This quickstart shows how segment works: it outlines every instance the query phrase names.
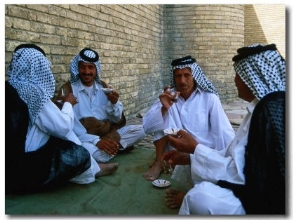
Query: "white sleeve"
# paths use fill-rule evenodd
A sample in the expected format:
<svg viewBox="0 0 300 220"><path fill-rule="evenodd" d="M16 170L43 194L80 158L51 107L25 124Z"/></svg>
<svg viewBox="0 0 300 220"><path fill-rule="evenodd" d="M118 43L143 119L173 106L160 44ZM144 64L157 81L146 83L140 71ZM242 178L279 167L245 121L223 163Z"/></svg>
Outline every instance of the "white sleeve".
<svg viewBox="0 0 300 220"><path fill-rule="evenodd" d="M251 118L254 107L251 107L252 111L248 109L248 112L238 129L235 136L229 145L224 149L219 151L214 149L209 148L201 144L198 144L195 150L194 154L190 154L191 164L192 179L197 182L199 181L206 180L216 183L219 180L224 180L228 181L232 183L241 184L245 184L245 177L243 172L245 163L245 147L248 141L248 135ZM252 102L250 105L253 106Z"/></svg>
<svg viewBox="0 0 300 220"><path fill-rule="evenodd" d="M209 117L211 129L210 130L210 135L212 138L214 143L215 149L220 150L225 149L231 142L235 136L235 133L225 112L218 97L214 94L212 94L209 98L208 104L209 102L210 104Z"/></svg>
<svg viewBox="0 0 300 220"><path fill-rule="evenodd" d="M151 134L156 132L163 131L164 127L164 122L163 117L161 111L162 104L161 103L158 99L152 106L148 112L143 116L143 126L146 134Z"/></svg>
<svg viewBox="0 0 300 220"><path fill-rule="evenodd" d="M195 182L199 182L205 180L215 183L219 180L226 180L235 183L240 184L244 184L244 176L243 172L245 151L244 140L235 146L229 146L229 149L225 149L220 151L198 144L195 150L194 154L190 154L191 164L191 169L192 177Z"/></svg>
<svg viewBox="0 0 300 220"><path fill-rule="evenodd" d="M122 102L118 101L114 104L113 105L110 101L107 103L106 110L108 114L108 117L109 121L114 123L118 123L122 116L123 108Z"/></svg>
<svg viewBox="0 0 300 220"><path fill-rule="evenodd" d="M73 122L74 116L73 109L71 104L67 102L65 102L61 110L50 100L44 104L44 105L40 113L35 122L36 126L44 132L50 135L62 138L66 137L72 132L73 128Z"/></svg>

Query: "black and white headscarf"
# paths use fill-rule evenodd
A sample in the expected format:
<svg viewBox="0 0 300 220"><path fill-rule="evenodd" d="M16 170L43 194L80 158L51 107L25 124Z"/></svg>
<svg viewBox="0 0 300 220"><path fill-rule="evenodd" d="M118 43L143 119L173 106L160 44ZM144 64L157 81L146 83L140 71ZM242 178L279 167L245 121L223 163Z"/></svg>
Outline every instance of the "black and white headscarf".
<svg viewBox="0 0 300 220"><path fill-rule="evenodd" d="M286 91L286 66L285 61L282 57L278 52L275 44L266 45L260 44L253 44L249 46L241 48L237 50L238 54L231 59L235 62L233 65L236 72L241 78L245 84L249 87L255 96L258 100L262 99L266 95L275 91Z"/></svg>
<svg viewBox="0 0 300 220"><path fill-rule="evenodd" d="M89 48L83 48L85 49L81 50L79 54L75 56L71 62L70 67L70 71L71 77L70 82L73 83L79 80L79 70L78 65L80 61L82 61L88 63L93 63L96 67L97 71L95 79L97 81L100 83L100 76L101 68L99 56L97 52Z"/></svg>
<svg viewBox="0 0 300 220"><path fill-rule="evenodd" d="M8 81L17 91L21 99L27 104L29 113L30 121L29 126L32 126L37 116L39 115L40 111L43 107L44 103L53 97L55 90L55 80L51 70L51 62L47 59L43 50L37 46L33 44L22 44L17 47L14 52L12 58L8 71L9 80Z"/></svg>
<svg viewBox="0 0 300 220"><path fill-rule="evenodd" d="M196 59L195 59L190 56L186 56L172 61L171 65L170 78L170 85L174 87L174 70L177 69L182 69L188 67L190 68L193 76L197 84L197 87L204 91L210 92L216 94L218 97L219 95L217 91L211 81L209 81L198 64L196 63Z"/></svg>

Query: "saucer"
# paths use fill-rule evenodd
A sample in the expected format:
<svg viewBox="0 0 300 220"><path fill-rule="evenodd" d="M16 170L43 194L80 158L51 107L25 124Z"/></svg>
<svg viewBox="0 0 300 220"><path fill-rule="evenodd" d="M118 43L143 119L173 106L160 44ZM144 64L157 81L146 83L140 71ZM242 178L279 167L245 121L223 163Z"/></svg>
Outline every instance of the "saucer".
<svg viewBox="0 0 300 220"><path fill-rule="evenodd" d="M177 135L177 132L181 129L175 128L167 128L169 129L164 129L164 134L169 135Z"/></svg>
<svg viewBox="0 0 300 220"><path fill-rule="evenodd" d="M101 88L101 89L104 93L108 94L114 91L112 90L114 89L106 88Z"/></svg>
<svg viewBox="0 0 300 220"><path fill-rule="evenodd" d="M165 188L171 185L171 182L167 180L162 179L159 179L155 180L151 183L156 187L161 188Z"/></svg>

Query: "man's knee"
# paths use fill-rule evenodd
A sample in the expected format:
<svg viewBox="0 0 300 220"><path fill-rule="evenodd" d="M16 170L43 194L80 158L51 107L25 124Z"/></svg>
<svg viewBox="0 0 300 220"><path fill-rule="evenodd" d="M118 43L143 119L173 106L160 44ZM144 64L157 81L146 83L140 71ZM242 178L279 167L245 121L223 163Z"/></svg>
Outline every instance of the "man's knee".
<svg viewBox="0 0 300 220"><path fill-rule="evenodd" d="M142 125L137 125L136 130L138 134L138 135L140 138L141 139L145 137L146 135L144 129Z"/></svg>
<svg viewBox="0 0 300 220"><path fill-rule="evenodd" d="M190 214L213 215L241 215L246 214L239 199L235 197L231 190L222 188L212 183L208 182L204 182L195 185L184 197L184 201L181 208L183 211L189 209Z"/></svg>

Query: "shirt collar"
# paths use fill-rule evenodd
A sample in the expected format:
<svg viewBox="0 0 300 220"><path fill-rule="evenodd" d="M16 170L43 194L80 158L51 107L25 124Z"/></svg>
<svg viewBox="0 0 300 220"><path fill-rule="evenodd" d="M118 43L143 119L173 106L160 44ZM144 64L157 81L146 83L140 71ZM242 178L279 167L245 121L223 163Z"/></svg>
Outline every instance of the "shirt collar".
<svg viewBox="0 0 300 220"><path fill-rule="evenodd" d="M252 102L249 103L247 107L246 107L248 112L252 114L253 111L255 107L259 101L256 97Z"/></svg>
<svg viewBox="0 0 300 220"><path fill-rule="evenodd" d="M200 88L198 87L197 86L195 90L193 90L193 91L189 97L188 99L189 99L195 95L195 94L199 92L200 94L202 92ZM182 98L183 99L180 95L178 98Z"/></svg>
<svg viewBox="0 0 300 220"><path fill-rule="evenodd" d="M202 92L200 88L199 89L198 85L194 91L196 93L197 92L201 93Z"/></svg>
<svg viewBox="0 0 300 220"><path fill-rule="evenodd" d="M94 93L96 93L96 91L100 90L99 87L98 82L97 84L94 80L93 87ZM79 89L77 90L81 91L85 90L85 87L82 83L80 79L79 81Z"/></svg>

